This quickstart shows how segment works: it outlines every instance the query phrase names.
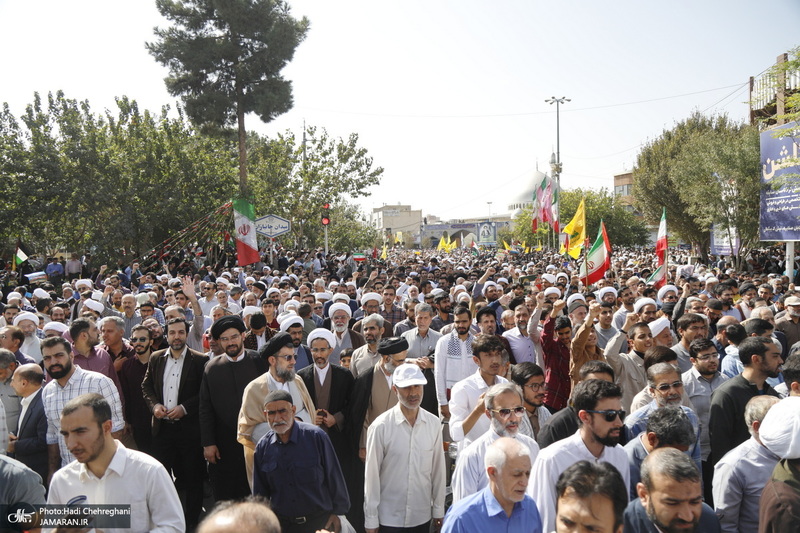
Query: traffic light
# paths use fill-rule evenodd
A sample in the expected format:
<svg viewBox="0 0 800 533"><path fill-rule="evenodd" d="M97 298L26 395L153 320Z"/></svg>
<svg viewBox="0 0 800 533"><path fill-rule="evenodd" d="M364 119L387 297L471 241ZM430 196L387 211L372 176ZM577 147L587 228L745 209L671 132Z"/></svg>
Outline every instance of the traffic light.
<svg viewBox="0 0 800 533"><path fill-rule="evenodd" d="M329 214L330 207L330 203L325 203L322 207L323 211L321 219L321 224L324 226L328 226L330 223L330 212Z"/></svg>

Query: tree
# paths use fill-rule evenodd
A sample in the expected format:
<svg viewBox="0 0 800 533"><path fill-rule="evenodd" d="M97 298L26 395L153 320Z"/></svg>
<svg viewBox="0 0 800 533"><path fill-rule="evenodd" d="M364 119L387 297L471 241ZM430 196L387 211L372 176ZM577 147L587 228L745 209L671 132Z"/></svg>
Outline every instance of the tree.
<svg viewBox="0 0 800 533"><path fill-rule="evenodd" d="M726 115L710 116L695 113L645 146L639 155L633 173L635 186L633 193L638 207L653 224L660 219L662 208L666 206L669 231L692 243L705 259L709 245L711 224L718 224L727 229L735 229L741 240L743 248L740 254L758 242L759 143L756 128L729 120Z"/></svg>
<svg viewBox="0 0 800 533"><path fill-rule="evenodd" d="M309 23L306 18L298 20L291 16L288 4L281 0L237 0L225 2L210 0L156 0L159 12L176 25L171 28L154 30L160 40L145 45L156 60L171 70L165 81L170 94L182 97L188 116L197 124L220 128L237 125L238 134L240 194L248 197L245 113L255 113L266 123L289 110L293 106L291 82L283 78L281 71L293 57L296 48L306 35Z"/></svg>

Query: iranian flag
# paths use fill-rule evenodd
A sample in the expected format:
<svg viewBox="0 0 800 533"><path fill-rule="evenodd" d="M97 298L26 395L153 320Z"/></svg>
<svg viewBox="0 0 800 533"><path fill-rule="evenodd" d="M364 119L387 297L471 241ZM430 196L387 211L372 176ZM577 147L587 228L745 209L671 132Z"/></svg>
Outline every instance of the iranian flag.
<svg viewBox="0 0 800 533"><path fill-rule="evenodd" d="M600 280L611 266L611 246L606 231L605 226L601 219L601 226L595 242L587 254L586 259L581 265L579 275L584 284L588 286Z"/></svg>
<svg viewBox="0 0 800 533"><path fill-rule="evenodd" d="M559 229L559 195L560 193L558 184L557 182L553 188L551 196L551 207L550 205L551 213L551 225L553 229L556 234L560 233Z"/></svg>
<svg viewBox="0 0 800 533"><path fill-rule="evenodd" d="M245 266L250 264L257 263L260 259L257 246L257 242L254 211L253 205L245 199L237 199L233 201L234 215L234 224L236 236L237 254L237 261L240 266Z"/></svg>
<svg viewBox="0 0 800 533"><path fill-rule="evenodd" d="M653 282L655 288L660 288L666 283L667 257L667 252L668 246L666 220L666 211L664 207L659 227L656 245L656 254L658 261L658 265L656 269L647 281L648 284Z"/></svg>

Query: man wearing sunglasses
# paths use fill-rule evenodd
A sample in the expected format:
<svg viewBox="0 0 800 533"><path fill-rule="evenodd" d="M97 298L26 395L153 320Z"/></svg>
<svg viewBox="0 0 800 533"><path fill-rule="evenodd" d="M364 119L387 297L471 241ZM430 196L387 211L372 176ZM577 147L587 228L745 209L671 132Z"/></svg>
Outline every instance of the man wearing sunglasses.
<svg viewBox="0 0 800 533"><path fill-rule="evenodd" d="M485 455L488 447L502 437L508 437L516 439L526 446L530 454L531 462L538 456L539 447L535 440L519 432L522 419L526 416L522 396L518 387L512 383L500 383L491 387L486 393L484 399L485 409L484 413L491 423L490 429L475 441L460 452L452 480L453 503L484 489L489 483L484 463ZM528 484L529 495L531 485Z"/></svg>
<svg viewBox="0 0 800 533"><path fill-rule="evenodd" d="M122 393L125 398L124 415L125 420L130 424L138 450L153 455L151 425L151 414L143 395L142 386L152 351L152 336L150 330L145 325L138 325L133 328L129 342L135 355L124 360L118 374Z"/></svg>
<svg viewBox="0 0 800 533"><path fill-rule="evenodd" d="M660 408L668 406L680 406L689 419L694 429L694 442L690 449L691 455L699 471L701 467L700 426L699 420L694 410L681 405L683 390L683 382L677 369L670 363L658 363L648 368L647 375L649 390L654 399L649 403L633 412L625 421L625 432L626 442L632 440L641 433L646 430L647 422L651 414Z"/></svg>
<svg viewBox="0 0 800 533"><path fill-rule="evenodd" d="M556 497L555 487L562 472L578 461L585 460L595 463L601 461L607 462L616 468L622 476L627 492L629 488L630 474L627 455L619 442L622 431L625 414L621 403L622 393L618 385L605 381L596 379L588 379L577 384L572 393L572 407L577 414L580 424L579 430L572 436L554 443L540 451L534 463L530 482L533 486L532 492L542 519L543 531L555 531Z"/></svg>

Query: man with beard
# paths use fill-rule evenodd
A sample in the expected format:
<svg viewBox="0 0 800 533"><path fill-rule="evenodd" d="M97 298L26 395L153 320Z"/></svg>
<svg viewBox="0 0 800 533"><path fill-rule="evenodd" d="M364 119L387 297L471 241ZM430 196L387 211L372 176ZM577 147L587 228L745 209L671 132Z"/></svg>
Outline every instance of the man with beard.
<svg viewBox="0 0 800 533"><path fill-rule="evenodd" d="M279 329L281 332L288 333L292 340L295 358L295 369L296 371L311 365L313 361L312 356L307 346L302 344L302 339L304 330L303 325L303 319L296 315L290 315L283 319Z"/></svg>
<svg viewBox="0 0 800 533"><path fill-rule="evenodd" d="M428 383L425 387L422 408L438 416L438 403L436 399L436 390L434 370L435 366L433 356L436 344L442 335L430 328L433 313L433 309L429 304L421 303L414 307L416 327L399 335L407 340L409 347L407 355L407 361L416 363L423 371Z"/></svg>
<svg viewBox="0 0 800 533"><path fill-rule="evenodd" d="M703 313L708 319L709 329L710 335L715 335L719 332L718 325L719 321L723 318L723 307L721 301L714 299L709 299L704 303ZM729 317L732 321L725 323L735 323L738 321L733 317Z"/></svg>
<svg viewBox="0 0 800 533"><path fill-rule="evenodd" d="M539 453L539 447L535 440L520 432L520 422L525 415L522 396L516 384L506 382L493 385L486 393L484 399L485 409L484 414L490 421L490 429L464 449L460 450L452 480L453 498L454 503L481 490L487 486L489 481L484 466L484 459L487 447L502 437L510 437L518 440L528 448L532 462Z"/></svg>
<svg viewBox="0 0 800 533"><path fill-rule="evenodd" d="M336 344L330 358L331 364L339 364L339 357L341 352L348 349L356 349L364 345L366 341L362 335L349 328L349 323L352 316L352 311L348 304L340 302L336 302L331 305L329 309L329 314L331 321L331 327L336 339Z"/></svg>
<svg viewBox="0 0 800 533"><path fill-rule="evenodd" d="M634 312L634 304L637 297L630 287L622 287L619 292L618 297L618 301L620 305L619 309L613 314L613 321L614 327L618 330L623 328L625 321L625 316L629 313Z"/></svg>
<svg viewBox="0 0 800 533"><path fill-rule="evenodd" d="M620 472L625 483L626 491L629 490L629 471L627 455L619 442L623 426L625 411L621 409L621 391L618 385L601 380L587 379L576 386L572 395L572 407L577 414L580 422L580 428L573 436L556 442L541 451L534 463L531 478L534 497L544 525L543 531L553 531L555 527L556 483L562 472L577 461L586 460L595 463L601 461L608 462Z"/></svg>
<svg viewBox="0 0 800 533"><path fill-rule="evenodd" d="M450 410L448 405L452 387L457 383L473 374L476 369L473 357L472 345L474 341L474 336L470 330L472 315L471 311L466 307L457 307L454 312L454 330L442 336L437 343L435 353L435 376L438 402L443 417L450 419Z"/></svg>
<svg viewBox="0 0 800 533"><path fill-rule="evenodd" d="M152 342L150 330L141 324L133 328L130 340L134 356L124 360L118 375L123 394L126 399L124 411L126 420L133 430L133 436L138 450L153 455L151 425L151 414L143 395L142 386L152 351Z"/></svg>
<svg viewBox="0 0 800 533"><path fill-rule="evenodd" d="M280 332L269 340L259 353L259 357L268 362L268 371L251 381L245 388L242 398L242 404L238 416L237 441L244 446L244 455L248 481L252 488L253 478L253 456L259 439L269 431L269 424L264 409L264 400L271 391L280 390L286 391L291 395L295 409L294 417L312 425L316 411L304 382L296 379L294 347L291 337L288 333Z"/></svg>
<svg viewBox="0 0 800 533"><path fill-rule="evenodd" d="M184 512L187 528L192 529L197 525L202 508L204 460L200 444L199 395L204 369L209 357L191 349L186 344L189 331L188 322L179 318L167 321L167 339L171 348L152 354L142 386L145 401L153 415L152 428L153 438L152 442L155 456L174 477L177 491L186 493Z"/></svg>
<svg viewBox="0 0 800 533"><path fill-rule="evenodd" d="M197 297L191 276L185 276L182 282L183 290L176 293L176 300L180 305L171 306L167 307L164 312L166 322L167 321L178 318L190 321L189 330L189 335L187 339L187 345L191 349L199 352L203 350L203 333L206 328L205 319ZM160 342L157 335L153 335L153 350L159 349ZM186 304L190 304L192 311L187 311ZM154 319L147 319L143 323L148 322Z"/></svg>
<svg viewBox="0 0 800 533"><path fill-rule="evenodd" d="M107 377L99 373L85 370L73 364L72 345L63 337L52 337L42 341L43 362L45 370L52 379L42 390L42 401L48 422L47 438L49 462L49 474L50 478L55 471L71 462L74 458L67 448L65 440L60 434L60 421L61 411L68 401L82 394L93 392L102 395L112 408L112 429L114 438L121 436L124 426L123 410L118 391L113 382Z"/></svg>
<svg viewBox="0 0 800 533"><path fill-rule="evenodd" d="M800 339L800 298L794 296L785 299L786 314L775 322L775 329L784 333L789 347L793 347Z"/></svg>
<svg viewBox="0 0 800 533"><path fill-rule="evenodd" d="M684 384L684 389L693 405L700 422L700 442L705 499L712 506L711 480L715 469L709 459L711 452L709 429L710 410L712 393L720 387L728 378L719 372L719 355L714 345L709 339L703 338L693 340L689 347L690 360L693 368L682 374L681 378Z"/></svg>
<svg viewBox="0 0 800 533"><path fill-rule="evenodd" d="M106 286L101 302L107 307L102 314L105 316L113 316L118 317L123 320L124 336L126 339L130 336L133 326L140 324L142 320L141 315L136 312L137 304L136 296L132 294L127 294L123 296L121 301L122 311L118 312L111 307L111 303L107 299L112 290L110 286Z"/></svg>
<svg viewBox="0 0 800 533"><path fill-rule="evenodd" d="M639 321L639 314L631 312L627 314L622 327L615 337L611 340L604 351L606 359L613 369L623 392L623 408L628 411L635 395L646 386L647 381L644 365L644 355L654 344L651 330L647 323ZM628 349L628 353L622 353L623 346Z"/></svg>
<svg viewBox="0 0 800 533"><path fill-rule="evenodd" d="M675 448L662 448L652 451L643 462L641 473L642 480L637 486L638 499L630 502L624 513L624 533L689 533L698 531L704 533L716 533L720 531L719 522L712 508L703 503L702 484L700 473L690 458Z"/></svg>
<svg viewBox="0 0 800 533"><path fill-rule="evenodd" d="M496 337L501 343L506 351L509 355L509 359L512 364L516 363L509 340L502 335L496 335L497 326L496 323L496 316L493 310L484 306L475 313L475 320L478 327L479 333ZM507 312L511 314L513 319L513 311L506 310L503 314L503 320Z"/></svg>
<svg viewBox="0 0 800 533"><path fill-rule="evenodd" d="M678 365L681 372L687 372L692 368L692 364L690 360L689 345L696 339L707 338L708 334L708 325L705 319L702 315L691 313L686 313L679 318L676 323L677 330L680 337L680 341L670 348L678 355Z"/></svg>
<svg viewBox="0 0 800 533"><path fill-rule="evenodd" d="M744 366L742 373L730 379L717 388L712 394L709 418L709 426L711 453L710 462L715 465L726 453L749 438L749 429L745 422L744 415L747 402L753 397L759 395L770 395L779 397L778 393L766 382L767 378L779 376L781 366L780 347L769 339L761 337L748 337L738 345L739 357Z"/></svg>
<svg viewBox="0 0 800 533"><path fill-rule="evenodd" d="M700 426L699 420L696 414L691 408L681 405L683 393L683 382L679 373L674 365L662 362L654 364L647 369L648 389L653 400L629 415L625 421L625 442L630 441L646 429L648 417L657 409L668 406L680 406L689 419L694 429L694 443L690 449L691 455L697 465L698 470L701 469Z"/></svg>
<svg viewBox="0 0 800 533"><path fill-rule="evenodd" d="M292 394L284 390L273 390L265 397L263 411L271 428L259 442L254 457L255 468L253 494L267 498L271 507L278 517L283 533L304 533L324 528L335 533L341 530L339 515L347 513L350 504L344 478L328 436L318 426L295 420L296 408Z"/></svg>
<svg viewBox="0 0 800 533"><path fill-rule="evenodd" d="M434 296L433 306L436 311L436 315L432 320L430 328L438 332L445 326L452 323L454 319L451 313L452 308L452 304L449 293L441 293Z"/></svg>
<svg viewBox="0 0 800 533"><path fill-rule="evenodd" d="M23 353L34 359L35 362L40 363L42 359L42 354L40 346L40 340L44 337L44 333L38 329L39 318L36 314L29 312L22 312L15 316L13 322L13 326L18 327L22 330L25 336L25 340L20 348Z"/></svg>
<svg viewBox="0 0 800 533"><path fill-rule="evenodd" d="M531 428L531 438L536 439L543 424L551 417L551 413L544 405L545 390L544 383L544 373L543 369L534 363L526 362L513 365L511 369L510 380L522 389L524 405Z"/></svg>
<svg viewBox="0 0 800 533"><path fill-rule="evenodd" d="M509 310L513 312L514 322L514 327L506 330L502 336L509 342L511 349L509 353L510 359L513 358L513 363L532 362L539 364L543 364L541 353L541 343L538 334L538 328L529 328L529 321L532 320L530 312L524 302L523 298L512 300L509 304Z"/></svg>
<svg viewBox="0 0 800 533"><path fill-rule="evenodd" d="M204 456L209 464L209 474L215 501L236 500L246 497L251 492L248 483L243 448L236 438L236 421L241 408L244 391L249 383L266 372L267 362L259 356L257 351L244 349L243 341L244 323L238 316L225 316L214 323L211 329L211 335L223 351L222 355L212 358L205 367L201 385L199 407L201 440ZM218 393L225 390L225 394Z"/></svg>
<svg viewBox="0 0 800 533"><path fill-rule="evenodd" d="M392 391L397 397L397 404L377 418L369 428L367 437L364 494L365 529L367 533L378 533L379 528L412 533L428 533L432 519L437 529L441 527L444 512L446 478L440 419L420 407L424 385L428 382L416 364L401 364L394 371L392 378Z"/></svg>
<svg viewBox="0 0 800 533"><path fill-rule="evenodd" d="M396 289L391 285L386 285L382 291L382 301L379 313L383 316L385 321L391 329L390 333L394 331L395 326L406 318L405 310L395 304L396 296Z"/></svg>
<svg viewBox="0 0 800 533"><path fill-rule="evenodd" d="M70 506L78 499L89 505L103 504L120 506L129 505L131 510L129 531L184 531L186 527L184 519L179 510L180 500L172 484L170 476L158 462L147 454L127 449L112 437L111 406L98 394L84 394L66 404L60 418L61 433L76 460L55 474L52 481L47 504L62 507Z"/></svg>
<svg viewBox="0 0 800 533"><path fill-rule="evenodd" d="M121 388L117 374L110 356L105 350L99 347L99 332L94 320L85 318L79 318L72 322L69 332L73 342L73 362L85 370L98 372L110 378L117 388L124 406L125 399L121 392Z"/></svg>
<svg viewBox="0 0 800 533"><path fill-rule="evenodd" d="M507 356L498 340L494 336L478 335L472 345L473 359L477 367L476 371L471 375L455 384L452 389L451 399L449 403L451 416L449 426L452 441L457 442L462 449L488 431L490 427L490 421L485 415L486 409L484 399L487 390L494 385L508 381L500 375L505 372Z"/></svg>
<svg viewBox="0 0 800 533"><path fill-rule="evenodd" d="M99 322L100 333L104 344L100 348L108 353L112 360L115 370L118 374L124 362L129 358L134 356L135 352L131 345L125 339L132 337L132 329L130 335L124 335L124 323L122 318L110 316L103 319Z"/></svg>
<svg viewBox="0 0 800 533"><path fill-rule="evenodd" d="M722 304L723 308L722 312L723 316L732 316L741 322L744 319L739 310L735 308L733 299L734 293L732 288L729 284L721 283L714 287L714 295Z"/></svg>
<svg viewBox="0 0 800 533"><path fill-rule="evenodd" d="M163 328L155 318L144 320L141 325L146 327L150 330L152 343L151 350L156 351L164 350L169 348L169 344L164 336ZM172 318L181 318L179 316Z"/></svg>
<svg viewBox="0 0 800 533"><path fill-rule="evenodd" d="M383 317L380 314L374 313L365 317L362 321L362 334L366 344L354 350L351 361L350 371L356 379L362 373L373 367L379 359L378 346L381 339L384 321Z"/></svg>
<svg viewBox="0 0 800 533"><path fill-rule="evenodd" d="M623 533L623 515L628 502L622 477L616 469L607 463L596 463L584 460L572 465L563 472L556 485L557 501L557 516L555 533L595 532L610 533Z"/></svg>

